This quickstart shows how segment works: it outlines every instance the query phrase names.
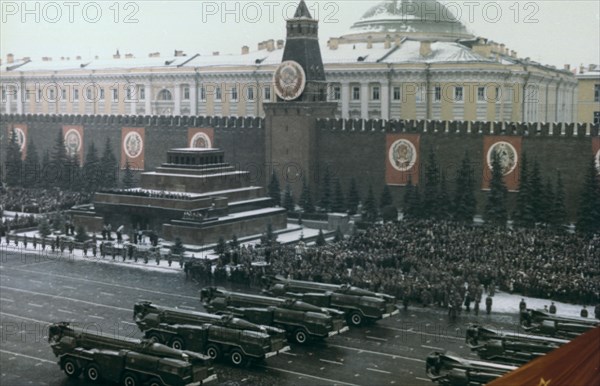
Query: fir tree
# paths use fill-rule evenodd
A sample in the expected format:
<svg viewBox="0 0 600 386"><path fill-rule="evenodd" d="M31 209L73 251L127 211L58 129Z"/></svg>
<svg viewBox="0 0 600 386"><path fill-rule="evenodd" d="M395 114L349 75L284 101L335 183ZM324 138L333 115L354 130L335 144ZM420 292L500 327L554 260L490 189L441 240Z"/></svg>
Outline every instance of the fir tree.
<svg viewBox="0 0 600 386"><path fill-rule="evenodd" d="M580 194L579 206L577 224L577 231L582 233L591 234L600 232L600 179L593 157L588 165Z"/></svg>
<svg viewBox="0 0 600 386"><path fill-rule="evenodd" d="M335 233L334 240L335 243L338 243L344 240L344 236L342 232L340 227L338 226Z"/></svg>
<svg viewBox="0 0 600 386"><path fill-rule="evenodd" d="M416 219L423 218L423 214L421 210L421 201L420 194L419 190L417 186L413 185L411 176L409 176L403 200L403 215L404 219Z"/></svg>
<svg viewBox="0 0 600 386"><path fill-rule="evenodd" d="M83 169L83 173L85 180L85 189L90 192L94 192L98 190L101 181L100 168L100 162L98 156L97 150L93 141L89 145L85 160Z"/></svg>
<svg viewBox="0 0 600 386"><path fill-rule="evenodd" d="M466 152L457 175L454 199L453 214L456 221L472 223L476 210L477 203L475 195L475 187L473 174L473 170L468 153Z"/></svg>
<svg viewBox="0 0 600 386"><path fill-rule="evenodd" d="M57 180L53 182L59 187L65 190L69 190L70 180L69 159L67 155L62 129L59 129L53 148L52 153L51 164L54 169L54 175Z"/></svg>
<svg viewBox="0 0 600 386"><path fill-rule="evenodd" d="M530 177L530 188L529 205L531 208L533 217L535 223L539 223L543 222L544 218L544 189L539 164L536 159L534 162L532 171Z"/></svg>
<svg viewBox="0 0 600 386"><path fill-rule="evenodd" d="M79 157L77 153L75 153L68 157L67 165L66 170L68 174L68 184L70 190L75 191L83 191L84 185L84 181L81 175L81 170Z"/></svg>
<svg viewBox="0 0 600 386"><path fill-rule="evenodd" d="M218 242L214 249L216 254L220 256L224 255L227 249L227 245L223 236L220 236L218 240Z"/></svg>
<svg viewBox="0 0 600 386"><path fill-rule="evenodd" d="M517 225L529 227L534 225L535 221L535 217L533 212L532 203L530 177L528 163L526 153L523 153L521 163L519 189L514 216L514 220Z"/></svg>
<svg viewBox="0 0 600 386"><path fill-rule="evenodd" d="M567 214L565 204L565 191L563 181L560 173L557 173L556 180L556 184L554 197L554 201L552 206L551 215L551 222L554 226L559 227L563 225L567 222Z"/></svg>
<svg viewBox="0 0 600 386"><path fill-rule="evenodd" d="M100 163L102 171L102 187L107 188L115 188L117 181L117 159L116 159L113 151L111 142L110 137L107 137L102 157L101 158Z"/></svg>
<svg viewBox="0 0 600 386"><path fill-rule="evenodd" d="M268 187L269 195L271 197L273 205L276 206L281 206L281 193L279 181L275 172L275 170L274 169L271 178L271 180Z"/></svg>
<svg viewBox="0 0 600 386"><path fill-rule="evenodd" d="M32 139L30 140L27 149L27 154L23 165L24 177L23 175L24 186L34 188L38 186L40 182L40 167L39 158L35 144Z"/></svg>
<svg viewBox="0 0 600 386"><path fill-rule="evenodd" d="M234 234L232 237L232 238L229 243L231 249L235 250L235 249L239 248L239 244L240 245L238 240L237 235Z"/></svg>
<svg viewBox="0 0 600 386"><path fill-rule="evenodd" d="M448 192L447 183L445 173L442 172L441 177L438 193L436 207L438 208L434 217L440 219L445 220L450 219L451 215L451 209L450 196Z"/></svg>
<svg viewBox="0 0 600 386"><path fill-rule="evenodd" d="M285 189L283 207L289 212L294 212L295 210L295 205L293 196L290 185L286 183L286 187Z"/></svg>
<svg viewBox="0 0 600 386"><path fill-rule="evenodd" d="M439 188L439 167L435 155L435 153L432 148L429 153L429 156L425 172L425 180L423 194L423 198L421 206L422 213L425 218L432 218L436 216L438 211L437 204L438 204L437 200Z"/></svg>
<svg viewBox="0 0 600 386"><path fill-rule="evenodd" d="M82 243L88 240L89 238L86 230L83 225L79 224L77 228L75 240Z"/></svg>
<svg viewBox="0 0 600 386"><path fill-rule="evenodd" d="M349 214L352 215L356 214L358 206L360 202L360 197L357 186L355 178L352 178L350 182L350 186L348 195L347 204L347 209Z"/></svg>
<svg viewBox="0 0 600 386"><path fill-rule="evenodd" d="M341 213L345 212L346 207L345 200L341 184L339 178L336 178L335 183L334 197L331 209L332 209L333 212Z"/></svg>
<svg viewBox="0 0 600 386"><path fill-rule="evenodd" d="M383 188L380 200L380 208L382 208L393 205L393 200L391 192L389 187L386 183Z"/></svg>
<svg viewBox="0 0 600 386"><path fill-rule="evenodd" d="M132 189L135 185L135 178L133 170L131 168L129 160L127 158L126 162L125 169L123 174L122 185L124 189Z"/></svg>
<svg viewBox="0 0 600 386"><path fill-rule="evenodd" d="M305 213L314 213L315 209L312 199L312 197L309 185L307 183L306 178L304 178L302 191L300 199L300 204L302 208Z"/></svg>
<svg viewBox="0 0 600 386"><path fill-rule="evenodd" d="M507 218L507 195L508 193L503 178L502 168L499 156L495 151L492 156L492 174L490 184L490 190L488 194L487 202L485 207L484 218L486 223L503 227L506 226Z"/></svg>
<svg viewBox="0 0 600 386"><path fill-rule="evenodd" d="M363 218L367 221L371 222L376 220L378 216L377 206L376 204L375 197L373 191L372 186L369 186L367 197L363 206L362 211Z"/></svg>
<svg viewBox="0 0 600 386"><path fill-rule="evenodd" d="M13 129L7 146L6 157L5 161L6 175L6 184L10 187L17 187L22 185L21 175L22 169L22 156L20 147L17 136L16 130Z"/></svg>
<svg viewBox="0 0 600 386"><path fill-rule="evenodd" d="M328 212L332 210L331 186L331 178L329 168L327 167L324 174L321 186L321 194L320 198L319 205L324 212Z"/></svg>
<svg viewBox="0 0 600 386"><path fill-rule="evenodd" d="M320 247L325 245L326 244L326 240L324 236L323 232L320 228L318 235L316 239L316 245Z"/></svg>
<svg viewBox="0 0 600 386"><path fill-rule="evenodd" d="M540 222L547 224L552 224L552 211L554 203L555 198L555 194L553 186L550 179L551 178L547 178L543 188L542 195L540 198L542 202L540 208L542 212L540 218Z"/></svg>
<svg viewBox="0 0 600 386"><path fill-rule="evenodd" d="M181 238L177 237L176 236L174 244L171 247L171 252L173 255L177 255L181 256L185 253L185 248ZM220 238L219 241L220 243L222 238ZM222 253L224 253L225 249L224 248Z"/></svg>
<svg viewBox="0 0 600 386"><path fill-rule="evenodd" d="M51 228L48 220L46 216L43 216L40 220L38 226L38 231L41 237L44 238L51 234Z"/></svg>
<svg viewBox="0 0 600 386"><path fill-rule="evenodd" d="M46 150L43 157L41 167L41 172L40 185L45 188L47 188L50 186L51 182L52 172L51 174L50 169L52 169L51 159L49 150Z"/></svg>

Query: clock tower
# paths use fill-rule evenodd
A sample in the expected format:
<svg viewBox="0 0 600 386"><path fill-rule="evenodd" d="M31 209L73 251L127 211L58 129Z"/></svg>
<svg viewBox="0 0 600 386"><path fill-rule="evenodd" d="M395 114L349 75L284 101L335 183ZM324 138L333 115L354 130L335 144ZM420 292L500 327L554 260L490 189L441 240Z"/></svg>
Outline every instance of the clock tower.
<svg viewBox="0 0 600 386"><path fill-rule="evenodd" d="M304 178L310 186L313 199L316 198L320 172L325 169L325 165L320 165L317 149L318 135L315 122L319 118L334 118L338 103L327 102L327 85L318 38L318 21L313 19L304 0L301 0L292 19L287 20L287 37L282 62L274 72L273 81L278 102L264 104L265 118L266 163L268 167L266 173L266 182L271 179L271 168L275 171L283 189L288 183L292 188L295 201L299 199Z"/></svg>

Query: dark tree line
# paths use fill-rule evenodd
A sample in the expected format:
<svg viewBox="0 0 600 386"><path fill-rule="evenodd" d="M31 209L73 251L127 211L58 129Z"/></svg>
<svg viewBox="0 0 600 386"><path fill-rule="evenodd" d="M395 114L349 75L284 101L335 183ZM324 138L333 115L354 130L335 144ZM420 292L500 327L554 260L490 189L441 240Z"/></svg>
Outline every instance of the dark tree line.
<svg viewBox="0 0 600 386"><path fill-rule="evenodd" d="M62 130L58 131L55 141L51 149L45 151L41 160L36 145L31 138L28 143L27 152L24 161L17 139L16 131L13 130L7 145L4 162L5 166L5 182L8 187L43 188L50 188L57 187L63 190L89 192L94 192L103 189L115 188L118 184L119 169L110 138L107 138L100 156L94 142L90 142L83 165L77 154L69 155L66 149ZM133 171L126 167L122 183L126 187L132 187L135 182Z"/></svg>

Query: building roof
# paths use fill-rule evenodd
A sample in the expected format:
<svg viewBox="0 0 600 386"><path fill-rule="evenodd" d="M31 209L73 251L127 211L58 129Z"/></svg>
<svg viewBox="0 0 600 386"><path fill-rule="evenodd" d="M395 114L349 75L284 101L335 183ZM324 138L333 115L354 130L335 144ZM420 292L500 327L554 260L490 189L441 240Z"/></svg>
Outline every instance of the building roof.
<svg viewBox="0 0 600 386"><path fill-rule="evenodd" d="M387 0L378 3L369 9L351 28L348 34L376 33L402 34L411 33L434 36L439 35L455 35L458 39L472 36L467 29L455 16L450 10L436 0Z"/></svg>

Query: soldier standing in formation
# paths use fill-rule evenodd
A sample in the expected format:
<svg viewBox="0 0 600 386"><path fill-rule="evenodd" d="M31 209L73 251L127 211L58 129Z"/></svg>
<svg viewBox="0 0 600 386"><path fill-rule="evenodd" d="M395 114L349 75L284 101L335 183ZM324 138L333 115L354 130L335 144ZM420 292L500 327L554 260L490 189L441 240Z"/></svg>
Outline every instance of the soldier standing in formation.
<svg viewBox="0 0 600 386"><path fill-rule="evenodd" d="M520 312L524 312L526 309L527 308L525 300L522 298L521 302L519 304L519 308Z"/></svg>
<svg viewBox="0 0 600 386"><path fill-rule="evenodd" d="M551 302L551 304L549 310L550 314L556 314L557 310L554 302Z"/></svg>
<svg viewBox="0 0 600 386"><path fill-rule="evenodd" d="M588 310L587 310L585 305L584 305L580 313L580 316L584 318L587 318L588 316Z"/></svg>
<svg viewBox="0 0 600 386"><path fill-rule="evenodd" d="M491 313L492 305L493 302L491 297L489 294L486 299L486 313L489 315Z"/></svg>

